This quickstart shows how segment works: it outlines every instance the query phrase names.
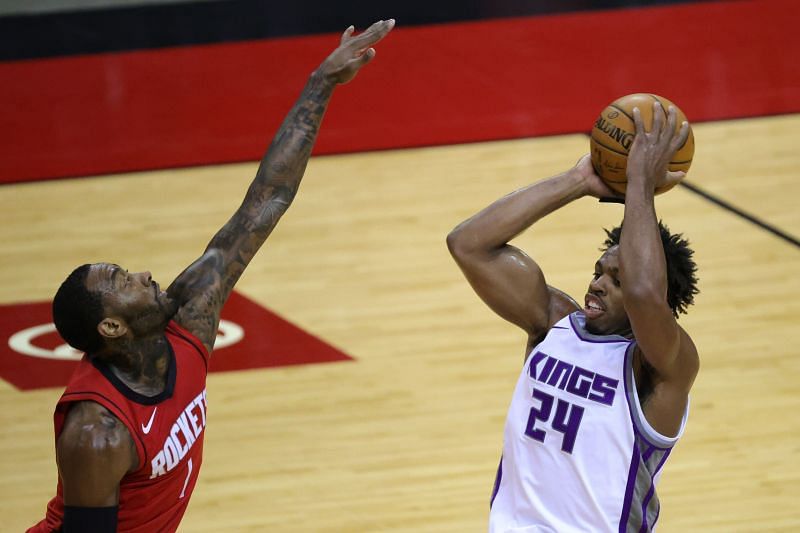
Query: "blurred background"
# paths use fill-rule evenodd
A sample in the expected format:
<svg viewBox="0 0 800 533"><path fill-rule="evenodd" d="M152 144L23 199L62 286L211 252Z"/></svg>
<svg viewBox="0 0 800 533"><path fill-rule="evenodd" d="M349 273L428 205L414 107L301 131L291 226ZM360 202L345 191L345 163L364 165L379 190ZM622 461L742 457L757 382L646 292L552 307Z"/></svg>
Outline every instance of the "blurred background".
<svg viewBox="0 0 800 533"><path fill-rule="evenodd" d="M19 531L39 520L56 486L51 412L75 363L50 326L49 301L65 275L82 262L111 261L133 271L149 270L163 286L191 262L238 205L274 132L313 71L351 23L361 30L377 19L396 18L398 27L378 46L376 59L333 97L298 198L238 285L225 313L227 344L215 352L208 384L209 416L203 469L181 531L484 531L506 411L524 354L525 336L483 307L448 256L443 239L456 224L513 189L568 169L588 150L588 132L604 105L625 94L644 91L663 95L681 107L693 125L697 148L687 184L657 198L657 211L671 229L688 237L697 252L701 294L681 322L698 344L702 368L692 393L690 424L661 477L659 531L796 531L800 524L797 460L800 285L798 186L800 126L799 3L793 0L737 0L709 2L581 1L352 2L223 0L189 1L6 1L0 2L0 279L0 401L1 530ZM514 241L541 263L549 283L581 299L604 235L601 229L619 223L623 208L582 199L546 218Z"/></svg>

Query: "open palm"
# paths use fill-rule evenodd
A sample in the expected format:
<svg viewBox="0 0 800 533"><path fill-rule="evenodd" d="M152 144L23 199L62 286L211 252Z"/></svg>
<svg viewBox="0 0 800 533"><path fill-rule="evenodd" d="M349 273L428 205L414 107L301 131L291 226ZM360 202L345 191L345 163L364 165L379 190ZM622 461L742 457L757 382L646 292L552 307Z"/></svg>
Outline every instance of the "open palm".
<svg viewBox="0 0 800 533"><path fill-rule="evenodd" d="M339 47L328 56L321 66L322 73L341 85L353 79L360 69L374 57L376 52L372 46L381 40L391 31L395 24L394 18L385 21L381 20L373 24L361 34L354 36L354 26L347 28L342 35Z"/></svg>

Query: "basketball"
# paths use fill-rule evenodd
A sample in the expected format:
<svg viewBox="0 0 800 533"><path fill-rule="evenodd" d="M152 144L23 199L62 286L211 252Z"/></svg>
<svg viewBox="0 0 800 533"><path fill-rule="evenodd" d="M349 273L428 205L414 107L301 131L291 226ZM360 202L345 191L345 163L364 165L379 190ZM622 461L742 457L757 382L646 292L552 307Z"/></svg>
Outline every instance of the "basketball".
<svg viewBox="0 0 800 533"><path fill-rule="evenodd" d="M590 142L591 161L595 171L609 187L621 194L625 193L627 181L626 170L628 153L635 135L633 108L638 107L645 127L649 132L653 123L653 105L656 100L660 101L664 114L664 123L666 127L666 114L670 104L677 110L676 132L680 129L682 122L687 120L685 114L674 104L666 98L656 95L644 93L638 93L624 96L614 101L603 110L592 128ZM691 164L694 152L694 137L690 126L686 142L676 153L668 165L668 170L687 172ZM656 188L656 194L667 192L673 185Z"/></svg>

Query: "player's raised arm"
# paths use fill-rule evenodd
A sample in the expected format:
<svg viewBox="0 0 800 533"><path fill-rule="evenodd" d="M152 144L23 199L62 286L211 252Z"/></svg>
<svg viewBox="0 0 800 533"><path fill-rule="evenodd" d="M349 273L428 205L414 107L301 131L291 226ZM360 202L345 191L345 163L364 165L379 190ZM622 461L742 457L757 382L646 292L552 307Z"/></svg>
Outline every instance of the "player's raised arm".
<svg viewBox="0 0 800 533"><path fill-rule="evenodd" d="M364 65L374 57L375 51L372 47L390 32L394 25L394 20L376 22L361 34L355 35L352 26L343 33L340 44L311 75L302 93L277 132L240 207L212 239L203 255L182 273L166 291L180 305L175 320L194 333L211 352L216 334L221 308L244 270L271 232L296 195L315 141L324 114L336 85L349 82Z"/></svg>
<svg viewBox="0 0 800 533"><path fill-rule="evenodd" d="M667 175L668 162L688 137L688 124L684 122L680 128L676 128L676 111L671 106L666 117L660 102L655 102L653 112L653 124L650 132L645 129L639 110L634 108L636 135L629 154L627 171L628 181L625 203L625 214L620 239L620 275L625 307L638 345L647 363L655 369L661 379L674 383L687 394L697 372L698 366L697 351L688 336L678 324L668 301L667 265L654 204L654 191L661 181L675 178Z"/></svg>
<svg viewBox="0 0 800 533"><path fill-rule="evenodd" d="M528 333L530 341L538 339L559 319L580 306L564 293L547 285L539 265L524 252L509 244L510 240L543 217L572 201L583 196L607 197L615 194L594 174L589 157L585 156L569 171L546 180L538 182L505 196L457 226L447 237L449 250L474 290L488 306L500 316L520 327Z"/></svg>

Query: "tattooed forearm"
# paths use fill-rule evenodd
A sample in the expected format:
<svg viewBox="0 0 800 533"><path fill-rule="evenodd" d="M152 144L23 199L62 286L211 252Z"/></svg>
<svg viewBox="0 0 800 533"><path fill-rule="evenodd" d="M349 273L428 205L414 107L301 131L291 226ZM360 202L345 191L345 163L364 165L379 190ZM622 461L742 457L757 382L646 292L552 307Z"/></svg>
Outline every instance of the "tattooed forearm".
<svg viewBox="0 0 800 533"><path fill-rule="evenodd" d="M231 259L248 262L274 228L280 218L286 211L296 195L315 141L321 122L334 88L334 83L315 72L311 77L298 100L281 125L264 157L240 207L231 219L208 246L232 252Z"/></svg>
<svg viewBox="0 0 800 533"><path fill-rule="evenodd" d="M176 279L167 292L181 306L174 319L199 336L209 349L213 344L222 306L245 269L292 202L297 193L326 109L336 85L349 82L375 55L375 50L371 47L388 34L394 26L394 19L374 23L361 34L354 37L354 27L350 26L342 35L339 46L325 59L311 76L300 96L277 131L239 208L212 239L202 257ZM204 272L194 272L195 268Z"/></svg>
<svg viewBox="0 0 800 533"><path fill-rule="evenodd" d="M333 82L316 73L311 76L302 93L276 134L240 207L228 222L209 243L209 248L222 251L225 267L220 271L225 298L246 266L272 231L293 200L297 192L324 114L334 88Z"/></svg>
<svg viewBox="0 0 800 533"><path fill-rule="evenodd" d="M180 310L174 319L198 336L209 349L213 347L222 307L247 266L288 208L296 195L325 111L334 87L332 82L315 73L311 77L300 97L284 121L265 155L240 207L211 240L203 256L179 276L167 292L179 302Z"/></svg>
<svg viewBox="0 0 800 533"><path fill-rule="evenodd" d="M334 88L334 83L315 73L311 77L298 100L281 125L260 165L256 176L248 191L240 209L252 216L259 226L274 225L295 197L318 133L321 122Z"/></svg>

